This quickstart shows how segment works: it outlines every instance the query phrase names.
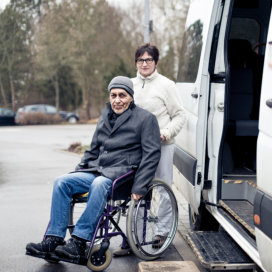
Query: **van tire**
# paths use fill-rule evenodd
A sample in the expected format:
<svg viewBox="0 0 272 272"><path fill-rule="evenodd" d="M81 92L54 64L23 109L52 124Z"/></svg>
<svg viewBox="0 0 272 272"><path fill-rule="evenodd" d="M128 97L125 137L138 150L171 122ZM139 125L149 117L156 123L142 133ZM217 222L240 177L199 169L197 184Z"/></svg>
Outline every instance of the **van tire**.
<svg viewBox="0 0 272 272"><path fill-rule="evenodd" d="M219 224L216 220L206 208L204 204L202 203L201 202L199 209L199 214L196 214L191 208L190 204L188 204L189 218L190 226L191 230L196 231L217 231L219 228Z"/></svg>

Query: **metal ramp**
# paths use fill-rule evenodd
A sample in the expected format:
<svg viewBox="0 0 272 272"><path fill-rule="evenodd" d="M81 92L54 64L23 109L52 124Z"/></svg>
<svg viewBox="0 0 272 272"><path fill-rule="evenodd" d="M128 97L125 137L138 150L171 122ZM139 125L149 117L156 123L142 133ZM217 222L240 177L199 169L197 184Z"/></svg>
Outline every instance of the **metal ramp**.
<svg viewBox="0 0 272 272"><path fill-rule="evenodd" d="M227 211L229 215L233 217L240 225L250 233L252 237L255 237L254 222L253 223L254 206L250 203L248 201L242 200L220 200L219 203L223 209Z"/></svg>
<svg viewBox="0 0 272 272"><path fill-rule="evenodd" d="M206 268L212 270L239 270L252 269L256 268L256 264L252 262L249 258L235 242L226 232L198 231L189 233L186 238L188 243L192 248L197 257L202 265Z"/></svg>

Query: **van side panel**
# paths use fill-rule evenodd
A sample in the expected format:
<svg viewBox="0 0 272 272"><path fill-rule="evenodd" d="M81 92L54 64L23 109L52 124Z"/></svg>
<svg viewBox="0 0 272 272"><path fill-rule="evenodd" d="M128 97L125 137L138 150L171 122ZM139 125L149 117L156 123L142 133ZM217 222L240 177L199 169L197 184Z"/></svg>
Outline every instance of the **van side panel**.
<svg viewBox="0 0 272 272"><path fill-rule="evenodd" d="M271 228L271 216L268 215L267 209L271 211L271 206L267 207L272 203L268 200L272 198L272 177L271 173L272 151L272 128L271 124L272 116L272 90L271 86L272 70L272 21L270 15L270 24L268 33L263 71L262 90L261 95L259 125L259 134L257 144L257 184L258 188L263 194L263 200L258 204L256 199L254 207L256 211L259 208L261 217L261 227L255 227L257 245L261 261L267 271L272 271L272 261L271 257L272 247L272 240L269 236L269 231L267 231L267 227L265 222L270 222L270 230ZM266 202L270 204L265 204Z"/></svg>
<svg viewBox="0 0 272 272"><path fill-rule="evenodd" d="M180 62L177 82L178 94L187 113L187 123L176 138L176 145L177 145L174 163L179 172L175 176L175 182L178 183L178 188L182 188L182 193L196 214L198 212L198 208L200 204L201 192L203 186L205 166L207 122L208 106L210 82L208 70L210 55L210 51L214 28L210 26L215 22L220 1L208 0L192 0L186 22L185 33L183 39L183 44L180 55Z"/></svg>

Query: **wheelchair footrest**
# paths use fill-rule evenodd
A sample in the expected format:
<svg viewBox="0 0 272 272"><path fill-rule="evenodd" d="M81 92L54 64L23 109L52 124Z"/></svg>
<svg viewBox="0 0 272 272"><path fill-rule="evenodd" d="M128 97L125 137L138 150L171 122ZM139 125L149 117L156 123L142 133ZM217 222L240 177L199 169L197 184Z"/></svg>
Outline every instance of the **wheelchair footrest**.
<svg viewBox="0 0 272 272"><path fill-rule="evenodd" d="M26 255L34 257L41 258L49 262L56 263L60 262L60 261L82 265L86 266L87 264L87 258L85 257L81 257L73 259L69 259L58 257L55 253L51 253L44 255L40 255L29 253L31 252L26 251Z"/></svg>

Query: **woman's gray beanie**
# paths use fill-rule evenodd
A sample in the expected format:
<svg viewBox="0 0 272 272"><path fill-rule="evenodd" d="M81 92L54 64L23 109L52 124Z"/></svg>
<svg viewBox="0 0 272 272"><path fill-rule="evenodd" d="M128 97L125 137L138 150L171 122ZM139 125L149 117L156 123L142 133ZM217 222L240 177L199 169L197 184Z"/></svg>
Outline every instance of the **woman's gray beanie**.
<svg viewBox="0 0 272 272"><path fill-rule="evenodd" d="M128 77L122 76L117 76L112 79L108 86L108 90L109 92L114 88L119 88L123 89L133 97L134 93L133 89L133 85L132 81Z"/></svg>

